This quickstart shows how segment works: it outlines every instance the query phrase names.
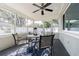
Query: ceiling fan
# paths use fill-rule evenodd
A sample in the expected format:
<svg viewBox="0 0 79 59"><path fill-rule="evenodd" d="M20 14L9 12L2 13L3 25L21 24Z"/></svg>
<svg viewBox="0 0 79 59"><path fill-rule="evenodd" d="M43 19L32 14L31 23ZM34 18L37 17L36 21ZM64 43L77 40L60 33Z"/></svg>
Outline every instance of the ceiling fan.
<svg viewBox="0 0 79 59"><path fill-rule="evenodd" d="M41 5L40 6L34 3L33 2L33 6L35 6L39 8L40 9L38 9L32 12L34 13L40 10L41 10L41 15L44 15L44 11L47 11L52 12L54 10L46 8L53 3L48 3L44 4L46 3L41 3Z"/></svg>

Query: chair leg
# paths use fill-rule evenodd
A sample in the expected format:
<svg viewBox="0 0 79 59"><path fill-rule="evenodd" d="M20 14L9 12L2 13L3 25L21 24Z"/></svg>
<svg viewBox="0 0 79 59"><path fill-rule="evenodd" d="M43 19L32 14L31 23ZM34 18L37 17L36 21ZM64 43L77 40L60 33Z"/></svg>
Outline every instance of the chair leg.
<svg viewBox="0 0 79 59"><path fill-rule="evenodd" d="M54 49L54 45L53 48L53 56L55 56Z"/></svg>
<svg viewBox="0 0 79 59"><path fill-rule="evenodd" d="M51 48L51 57L52 55L52 46Z"/></svg>
<svg viewBox="0 0 79 59"><path fill-rule="evenodd" d="M54 51L54 47L55 46L51 47L51 51L50 55L53 56L55 55Z"/></svg>

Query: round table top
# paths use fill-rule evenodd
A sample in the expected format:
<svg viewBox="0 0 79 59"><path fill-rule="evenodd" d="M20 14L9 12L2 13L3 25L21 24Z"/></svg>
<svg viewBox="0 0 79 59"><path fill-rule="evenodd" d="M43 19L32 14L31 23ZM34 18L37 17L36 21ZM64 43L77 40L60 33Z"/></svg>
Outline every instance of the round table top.
<svg viewBox="0 0 79 59"><path fill-rule="evenodd" d="M32 38L37 38L41 36L39 35L27 35L27 37Z"/></svg>

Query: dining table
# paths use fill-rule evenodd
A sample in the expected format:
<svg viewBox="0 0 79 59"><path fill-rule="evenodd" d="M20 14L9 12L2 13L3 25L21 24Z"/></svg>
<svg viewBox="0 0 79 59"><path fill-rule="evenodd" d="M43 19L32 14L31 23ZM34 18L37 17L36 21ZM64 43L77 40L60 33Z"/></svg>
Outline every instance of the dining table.
<svg viewBox="0 0 79 59"><path fill-rule="evenodd" d="M39 35L27 35L28 38L39 38L41 36Z"/></svg>
<svg viewBox="0 0 79 59"><path fill-rule="evenodd" d="M31 34L33 35L27 35L27 39L29 42L33 40L32 39L37 41L38 38L40 38L40 35L35 35Z"/></svg>

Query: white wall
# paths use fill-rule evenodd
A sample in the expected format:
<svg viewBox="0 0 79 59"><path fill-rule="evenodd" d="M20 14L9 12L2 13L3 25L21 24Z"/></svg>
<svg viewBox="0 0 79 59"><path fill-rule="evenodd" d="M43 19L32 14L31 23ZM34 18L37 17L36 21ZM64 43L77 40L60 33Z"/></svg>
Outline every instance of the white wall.
<svg viewBox="0 0 79 59"><path fill-rule="evenodd" d="M12 35L10 34L6 34L8 35L0 35L0 51L10 47L14 45L15 45L14 39Z"/></svg>
<svg viewBox="0 0 79 59"><path fill-rule="evenodd" d="M79 57L79 45L78 47L79 43L79 37L75 35L68 32L62 31L64 32L60 33L60 39L63 44L70 55L74 56L78 55Z"/></svg>
<svg viewBox="0 0 79 59"><path fill-rule="evenodd" d="M59 39L59 33L55 33L54 39Z"/></svg>
<svg viewBox="0 0 79 59"><path fill-rule="evenodd" d="M59 38L62 43L68 52L71 56L79 56L79 45L78 47L79 43L79 33L76 34L72 32L68 31L62 30L62 25L63 27L62 22L62 16L59 20Z"/></svg>

